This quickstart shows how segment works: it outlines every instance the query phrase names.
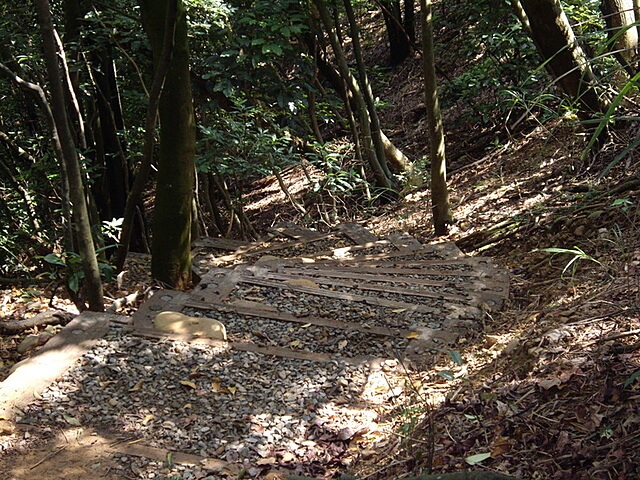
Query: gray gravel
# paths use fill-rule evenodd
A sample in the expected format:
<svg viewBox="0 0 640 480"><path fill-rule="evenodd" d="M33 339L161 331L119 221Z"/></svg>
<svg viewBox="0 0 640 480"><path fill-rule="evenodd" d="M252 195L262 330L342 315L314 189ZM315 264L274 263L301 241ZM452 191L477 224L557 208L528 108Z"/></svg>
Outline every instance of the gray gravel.
<svg viewBox="0 0 640 480"><path fill-rule="evenodd" d="M143 439L147 445L224 460L245 465L254 477L264 470L255 463L264 458L282 458L287 451L289 463L316 463L321 465L330 459L324 451L326 444L342 437L345 427L354 432L369 428L378 413L369 408L352 408L362 403L361 396L370 371L369 365L353 366L338 361L323 363L279 358L179 342L158 342L128 335L114 326L109 335L80 359L79 363L42 394L42 398L30 405L17 421L47 428L69 427L70 422ZM140 478L151 478L157 466L154 462L126 456L130 468L137 469ZM202 470L184 468L182 478L201 478Z"/></svg>
<svg viewBox="0 0 640 480"><path fill-rule="evenodd" d="M244 284L240 282L230 295L228 300L252 298L260 299L262 304L274 307L283 312L288 312L299 317L310 316L333 318L345 322L350 322L366 326L372 326L394 328L409 328L413 326L425 326L438 329L441 325L442 317L427 313L413 311L407 308L391 307L346 301L335 298L309 294L304 292L293 292L285 289Z"/></svg>

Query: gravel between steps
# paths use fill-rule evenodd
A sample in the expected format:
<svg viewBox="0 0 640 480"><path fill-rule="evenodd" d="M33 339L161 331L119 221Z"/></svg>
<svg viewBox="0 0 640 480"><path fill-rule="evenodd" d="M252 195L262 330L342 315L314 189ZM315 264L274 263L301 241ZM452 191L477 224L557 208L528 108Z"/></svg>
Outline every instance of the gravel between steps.
<svg viewBox="0 0 640 480"><path fill-rule="evenodd" d="M401 395L402 380L394 388L384 372L403 368L394 360L378 361L373 369L367 364L356 366L337 361L323 363L281 358L181 342L158 342L130 335L114 325L106 337L24 411L16 421L54 430L77 424L142 440L144 444L180 452L221 459L245 467L247 475L254 478L272 467L294 468L304 473L323 472L345 455L348 441L357 433L365 433L376 430L377 407ZM159 478L162 465L144 458L122 456L121 464L133 478ZM177 467L182 478L222 478L199 467Z"/></svg>

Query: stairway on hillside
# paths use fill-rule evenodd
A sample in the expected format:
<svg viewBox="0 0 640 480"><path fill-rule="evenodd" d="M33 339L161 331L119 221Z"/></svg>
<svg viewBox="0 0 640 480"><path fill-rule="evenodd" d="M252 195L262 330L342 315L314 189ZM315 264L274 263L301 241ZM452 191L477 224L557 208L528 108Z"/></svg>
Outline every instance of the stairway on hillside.
<svg viewBox="0 0 640 480"><path fill-rule="evenodd" d="M214 318L226 325L230 348L270 355L319 361L342 360L353 363L379 358L396 358L418 368L428 368L433 354L461 345L481 334L483 315L501 308L508 295L508 273L496 265L491 258L466 256L452 243L425 245L407 234L395 234L380 239L357 223L341 224L329 233L321 233L291 224L282 224L275 227L267 238L251 243L206 237L194 243L194 266L201 280L191 293L161 290L146 302L134 316L133 328L139 335L166 336L153 329L153 319L158 312L169 310L189 315Z"/></svg>

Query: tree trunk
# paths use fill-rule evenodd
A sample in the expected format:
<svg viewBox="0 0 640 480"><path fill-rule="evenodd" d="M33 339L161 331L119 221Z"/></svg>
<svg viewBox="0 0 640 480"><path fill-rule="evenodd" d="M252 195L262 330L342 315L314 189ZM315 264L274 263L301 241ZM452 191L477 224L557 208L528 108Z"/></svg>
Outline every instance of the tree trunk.
<svg viewBox="0 0 640 480"><path fill-rule="evenodd" d="M91 146L88 156L92 158L94 166L98 172L99 180L93 183L92 189L100 218L106 220L123 217L129 185L129 172L123 147L119 139L118 132L124 129L124 125L111 47L98 38L98 43L91 46L87 68L96 94L84 100L85 107L89 112L91 102L95 101L95 110L94 121L86 124L87 144ZM80 49L82 26L82 20L91 7L85 0L64 0L63 4L65 20L65 40L75 45L73 58L78 65L83 58ZM78 73L81 69L77 67L71 81L78 97L80 92ZM93 37L89 37L86 41L91 42Z"/></svg>
<svg viewBox="0 0 640 480"><path fill-rule="evenodd" d="M616 58L626 71L632 78L638 71L638 31L636 22L637 20L634 8L634 0L601 0L601 9L607 26L608 42L608 47L613 53Z"/></svg>
<svg viewBox="0 0 640 480"><path fill-rule="evenodd" d="M606 110L605 106L599 97L595 87L595 81L586 56L576 39L572 29L559 0L520 0L527 17L534 41L541 55L549 67L559 85L566 94L577 102L580 119L587 120Z"/></svg>
<svg viewBox="0 0 640 480"><path fill-rule="evenodd" d="M397 66L408 57L411 50L412 43L415 39L414 18L414 1L404 1L404 19L403 16L403 9L400 0L383 0L378 3L381 7L385 23L390 52L389 60L391 66Z"/></svg>
<svg viewBox="0 0 640 480"><path fill-rule="evenodd" d="M201 195L204 201L206 210L211 219L211 224L217 236L221 236L224 230L220 215L216 204L215 207L211 195L212 188L209 180L210 172L204 172L200 177L202 181Z"/></svg>
<svg viewBox="0 0 640 480"><path fill-rule="evenodd" d="M51 91L52 111L58 134L63 156L62 161L65 163L69 178L70 198L73 204L73 215L77 244L84 274L84 291L87 298L89 309L95 311L104 311L104 303L100 273L93 241L87 206L85 199L81 170L78 156L71 132L64 99L64 88L58 63L58 55L63 53L56 50L56 38L48 0L35 0L38 20L42 34L44 58L48 74Z"/></svg>
<svg viewBox="0 0 640 480"><path fill-rule="evenodd" d="M156 126L158 121L159 105L167 74L171 66L171 59L173 54L177 9L173 8L167 12L168 16L164 25L163 45L160 53L155 54L155 68L152 85L150 90L146 115L143 155L140 165L135 175L133 184L126 200L118 248L113 262L117 271L122 270L128 253L135 222L135 217L139 207L142 203L142 195L151 171L155 142ZM143 220L140 224L144 227Z"/></svg>
<svg viewBox="0 0 640 480"><path fill-rule="evenodd" d="M102 158L100 162L103 166L105 174L103 179L108 200L107 211L101 211L103 219L119 218L123 217L129 188L129 170L123 146L119 139L119 133L124 126L114 65L110 50L106 48L102 51L92 54L92 75L96 90L96 101L101 142Z"/></svg>
<svg viewBox="0 0 640 480"><path fill-rule="evenodd" d="M350 89L356 103L356 109L362 130L361 136L362 144L370 167L373 173L376 185L381 188L389 190L393 190L393 185L391 180L386 173L381 161L386 162L386 158L379 159L373 147L371 129L367 107L364 97L359 85L354 80L351 74L336 32L323 1L324 0L313 0L316 6L323 24L328 35L336 58L340 75L343 82L347 83Z"/></svg>
<svg viewBox="0 0 640 480"><path fill-rule="evenodd" d="M444 131L439 104L433 45L432 6L431 0L421 0L423 59L423 65L425 81L425 99L428 121L431 169L431 198L434 228L436 237L447 234L447 227L452 221L452 216L448 194Z"/></svg>
<svg viewBox="0 0 640 480"><path fill-rule="evenodd" d="M63 160L64 155L62 151L55 121L44 91L39 85L29 82L25 79L19 76L2 63L0 63L0 74L3 75L34 99L34 101L41 109L51 136L51 142L55 157L58 162L60 168L61 186L61 206L63 213L62 223L64 230L64 247L67 252L75 251L75 247L71 209L71 201L69 195L69 185L68 174L65 162Z"/></svg>
<svg viewBox="0 0 640 480"><path fill-rule="evenodd" d="M315 55L316 61L319 71L338 93L346 104L347 102L352 109L357 109L357 101L351 93L354 88L358 89L358 83L349 70L347 81L343 81L338 71L323 58L319 55ZM380 132L387 162L392 165L396 172L400 172L411 171L414 167L413 163L387 138L383 131ZM345 89L345 84L349 85Z"/></svg>
<svg viewBox="0 0 640 480"><path fill-rule="evenodd" d="M351 0L343 0L349 23L353 50L356 61L359 81L368 112L368 121L370 122L371 136L374 150L381 166L393 189L397 190L399 186L390 171L386 160L385 147L382 137L381 129L371 85L368 78L360 44L360 36L352 6Z"/></svg>
<svg viewBox="0 0 640 480"><path fill-rule="evenodd" d="M154 53L154 64L157 69L164 50L166 25L169 21L175 24L174 47L159 105L160 131L160 156L158 165L157 184L153 222L152 261L152 275L156 279L174 289L186 289L191 281L191 230L194 177L195 145L195 122L190 79L186 13L181 0L167 0L160 2L149 0L141 0L143 22ZM172 12L176 11L174 23Z"/></svg>

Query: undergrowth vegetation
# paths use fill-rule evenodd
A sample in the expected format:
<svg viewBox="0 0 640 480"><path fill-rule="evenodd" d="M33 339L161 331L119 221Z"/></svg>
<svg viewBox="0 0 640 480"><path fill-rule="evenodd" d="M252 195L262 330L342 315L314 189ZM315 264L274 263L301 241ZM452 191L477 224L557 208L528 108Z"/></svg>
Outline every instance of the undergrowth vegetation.
<svg viewBox="0 0 640 480"><path fill-rule="evenodd" d="M188 2L193 92L197 118L198 223L203 233L241 238L258 238L270 224L260 212L246 212L246 198L256 181L269 176L276 178L285 204L278 217L322 229L340 221L370 215L391 197L376 185L358 144L348 135L359 130L351 104L335 79L334 60L312 6L292 0L250 3L236 0L227 2ZM536 48L510 1L454 1L435 4L436 57L449 146L460 169L477 155L505 145L512 136L561 117L576 120L577 104L561 92L540 61ZM136 174L142 158L146 97L150 82L151 50L138 24L137 9L125 14L127 1L121 0L115 10L88 9L77 24L67 26L70 42L67 53L80 109L85 113L85 139L78 142L91 200L94 234L98 248L116 242L124 195ZM7 47L4 52L5 80L1 84L5 115L0 126L6 159L2 163L2 201L0 205L2 277L38 274L51 267L40 259L49 253L72 255L72 244L65 240L69 227L62 176L53 154L38 106L18 91L10 73L35 81L42 76L37 34L21 27L34 21L31 13L3 5L0 39ZM608 177L617 165L627 163L640 145L634 125L638 122L636 98L638 74L630 77L611 52L614 44L596 1L563 3L579 44L588 55L589 67L597 81L596 89L609 107L602 115L582 123L590 140L584 148L584 166ZM413 177L426 176L425 142L416 140L425 124L421 88L414 68L420 56L419 48L400 65L389 68L379 8L370 2L355 2L376 105L391 140L405 151L415 165L409 173L392 166L394 179L404 182L403 195L421 183ZM146 204L139 204L138 250L150 244L148 225L154 216ZM348 55L353 54L343 9L335 5L330 9ZM283 179L291 169L300 171L306 188L292 190ZM110 94L98 78L110 61L114 69ZM400 116L416 129L407 132L393 124ZM111 94L111 111L100 113L100 100ZM113 162L121 162L122 178L115 176ZM115 131L104 130L108 115L112 117ZM148 196L153 197L154 178L148 182ZM412 73L398 80L397 71ZM399 83L406 99L396 95Z"/></svg>

